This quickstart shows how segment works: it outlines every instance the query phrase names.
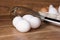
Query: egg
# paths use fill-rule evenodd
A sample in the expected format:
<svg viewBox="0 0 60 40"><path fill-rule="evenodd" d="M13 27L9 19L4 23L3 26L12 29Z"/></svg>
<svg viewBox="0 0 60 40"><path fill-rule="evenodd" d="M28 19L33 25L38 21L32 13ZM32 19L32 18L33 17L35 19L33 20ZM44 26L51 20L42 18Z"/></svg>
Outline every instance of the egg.
<svg viewBox="0 0 60 40"><path fill-rule="evenodd" d="M60 7L59 5L58 11L60 14Z"/></svg>
<svg viewBox="0 0 60 40"><path fill-rule="evenodd" d="M16 27L17 30L21 32L28 32L30 29L31 28L29 23L25 20L24 20L20 22L19 21Z"/></svg>
<svg viewBox="0 0 60 40"><path fill-rule="evenodd" d="M23 20L21 16L15 16L17 17L13 18L12 23L15 28L18 22Z"/></svg>
<svg viewBox="0 0 60 40"><path fill-rule="evenodd" d="M39 18L35 17L30 20L31 26L33 28L38 28L41 24L41 20Z"/></svg>
<svg viewBox="0 0 60 40"><path fill-rule="evenodd" d="M13 25L18 31L23 32L28 32L30 29L31 28L29 22L25 20L21 17L20 16L17 16L13 19L12 23Z"/></svg>
<svg viewBox="0 0 60 40"><path fill-rule="evenodd" d="M27 16L25 15L25 16L23 16L24 19L27 20L31 25L32 28L38 28L40 26L41 23L41 20L38 17L35 17L31 15L29 16L29 15ZM25 16L26 16L26 17Z"/></svg>

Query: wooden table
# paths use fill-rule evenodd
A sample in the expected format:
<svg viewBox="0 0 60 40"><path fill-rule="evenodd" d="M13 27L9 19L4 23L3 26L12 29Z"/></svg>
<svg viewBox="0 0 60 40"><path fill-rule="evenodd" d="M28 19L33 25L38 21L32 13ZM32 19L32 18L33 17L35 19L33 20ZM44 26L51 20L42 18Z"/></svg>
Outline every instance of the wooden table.
<svg viewBox="0 0 60 40"><path fill-rule="evenodd" d="M26 33L22 33L17 30L16 29L12 24L11 22L13 22L7 17L8 18L4 18L6 17L2 18L1 15L9 15L9 13L7 13L9 11L5 10L4 9L2 8L0 8L0 35L0 40L60 40L60 27L58 26L53 25L48 23L41 23L43 24L39 27L41 28L35 29L33 29ZM14 1L10 0L0 0L0 6L8 6L10 9L14 6L24 6L32 9L38 11L40 10L40 7L46 7L50 5L51 4L53 4L55 6L59 6L60 4L60 0L12 0ZM6 12L5 14L5 11L7 11ZM3 9L2 11L1 9L2 9ZM5 20L4 21L4 19L5 19ZM4 12L3 12L3 11L4 11Z"/></svg>
<svg viewBox="0 0 60 40"><path fill-rule="evenodd" d="M13 25L12 26L11 20L0 20L0 40L60 40L60 27L47 23L42 23L42 25L40 26L41 27L37 29L33 29L26 33L22 33L17 30L16 29Z"/></svg>

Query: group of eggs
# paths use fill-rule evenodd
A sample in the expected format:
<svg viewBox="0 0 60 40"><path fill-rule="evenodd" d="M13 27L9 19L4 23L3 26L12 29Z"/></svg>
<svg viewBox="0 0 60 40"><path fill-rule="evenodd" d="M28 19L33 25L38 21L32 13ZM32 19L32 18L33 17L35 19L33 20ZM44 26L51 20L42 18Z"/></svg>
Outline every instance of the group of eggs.
<svg viewBox="0 0 60 40"><path fill-rule="evenodd" d="M40 15L52 18L60 20L60 6L57 8L56 9L53 5L49 5L48 10L46 9L48 8L44 8L40 10L42 11L39 11Z"/></svg>
<svg viewBox="0 0 60 40"><path fill-rule="evenodd" d="M40 18L36 17L32 15L27 14L27 15L22 16L24 17L18 16L17 16L13 19L12 23L13 25L18 31L23 32L28 32L31 28L35 28L33 29L40 27L41 23L41 22Z"/></svg>

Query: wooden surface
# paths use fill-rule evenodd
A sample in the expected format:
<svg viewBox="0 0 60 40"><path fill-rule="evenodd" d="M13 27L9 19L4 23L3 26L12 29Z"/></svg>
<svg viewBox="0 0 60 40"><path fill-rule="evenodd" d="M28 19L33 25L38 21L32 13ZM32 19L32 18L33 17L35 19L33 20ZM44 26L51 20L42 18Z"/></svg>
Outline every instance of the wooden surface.
<svg viewBox="0 0 60 40"><path fill-rule="evenodd" d="M12 9L12 7L14 7L14 6L24 6L24 7L27 7L33 9L33 10L39 11L41 7L46 7L49 6L50 4L53 4L55 7L57 6L58 7L60 5L60 0L13 0L13 1L12 0L0 0L0 6L5 6L5 7L0 7L0 15L9 15L8 11L10 11L10 9ZM9 10L8 10L9 9Z"/></svg>
<svg viewBox="0 0 60 40"><path fill-rule="evenodd" d="M14 1L10 0L0 0L0 5L7 6L11 6L9 7L16 6L26 6L34 7L38 7L41 6L39 5L44 6L51 4L54 4L55 6L60 4L60 0L12 0ZM45 4L46 5L44 5L44 4ZM31 6L31 5L32 5L33 6Z"/></svg>
<svg viewBox="0 0 60 40"><path fill-rule="evenodd" d="M23 6L33 9L37 11L40 10L41 7L46 7L50 5L48 4L53 4L55 7L59 5L60 5L60 0L12 0L14 1L10 0L0 0L0 6L8 6L6 7L0 7L0 40L60 40L60 27L58 26L53 25L48 23L41 23L43 24L39 27L41 28L35 29L33 29L26 33L22 33L17 30L16 29L12 24L11 21L12 23L10 16L9 17L10 13L9 12L12 7L15 6Z"/></svg>
<svg viewBox="0 0 60 40"><path fill-rule="evenodd" d="M58 26L53 25L48 23L41 23L43 24L39 27L41 28L36 29L32 29L28 32L26 33L22 33L17 30L16 29L14 26L12 26L11 20L0 20L0 40L60 40L60 27Z"/></svg>

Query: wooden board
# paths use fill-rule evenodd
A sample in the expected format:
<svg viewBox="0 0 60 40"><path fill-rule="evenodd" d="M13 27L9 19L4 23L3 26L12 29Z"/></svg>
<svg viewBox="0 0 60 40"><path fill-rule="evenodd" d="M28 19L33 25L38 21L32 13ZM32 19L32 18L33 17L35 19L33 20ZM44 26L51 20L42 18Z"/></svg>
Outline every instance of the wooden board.
<svg viewBox="0 0 60 40"><path fill-rule="evenodd" d="M22 33L17 30L16 29L12 24L11 20L4 20L6 21L2 20L0 22L0 40L60 40L60 27L58 26L53 25L49 23L41 23L43 24L39 27L41 28L36 29L32 29L28 32L26 33Z"/></svg>
<svg viewBox="0 0 60 40"><path fill-rule="evenodd" d="M39 27L41 28L36 29L32 29L28 32L26 33L22 33L17 30L16 29L12 24L11 18L10 17L10 13L9 12L13 6L24 6L32 9L37 11L40 10L41 7L46 7L50 5L48 4L52 4L56 7L57 5L57 8L60 4L60 0L12 0L14 1L10 0L0 0L0 6L7 6L5 7L0 7L0 40L60 40L60 27L58 26L53 25L49 23L45 23L43 22L41 26Z"/></svg>

